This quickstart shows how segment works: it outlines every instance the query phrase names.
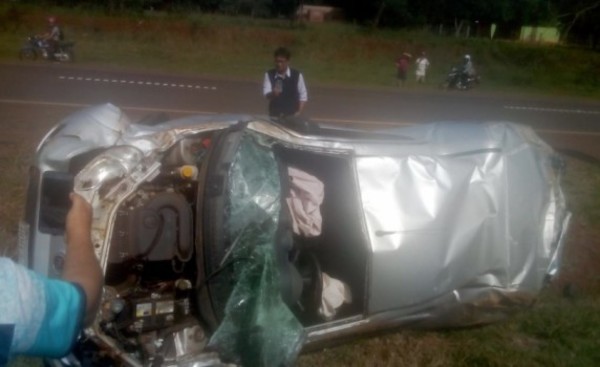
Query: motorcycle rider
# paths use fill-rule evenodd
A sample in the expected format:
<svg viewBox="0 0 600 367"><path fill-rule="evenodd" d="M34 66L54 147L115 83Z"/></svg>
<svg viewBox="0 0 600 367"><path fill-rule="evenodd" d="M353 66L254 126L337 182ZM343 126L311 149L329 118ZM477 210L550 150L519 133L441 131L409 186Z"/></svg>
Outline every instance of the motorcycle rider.
<svg viewBox="0 0 600 367"><path fill-rule="evenodd" d="M49 16L47 19L47 32L40 37L47 42L48 47L49 57L50 59L54 59L54 53L58 50L59 42L64 39L64 35L59 25L55 16Z"/></svg>
<svg viewBox="0 0 600 367"><path fill-rule="evenodd" d="M467 88L469 78L474 78L476 74L476 72L472 62L471 57L469 54L465 54L463 59L463 63L461 69L461 83L463 87L463 88Z"/></svg>

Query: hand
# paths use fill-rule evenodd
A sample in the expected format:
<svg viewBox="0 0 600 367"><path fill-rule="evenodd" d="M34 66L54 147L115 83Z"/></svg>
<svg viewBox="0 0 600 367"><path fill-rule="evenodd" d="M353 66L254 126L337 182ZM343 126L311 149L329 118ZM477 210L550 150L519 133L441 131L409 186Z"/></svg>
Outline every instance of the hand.
<svg viewBox="0 0 600 367"><path fill-rule="evenodd" d="M283 86L283 81L280 79L276 79L272 91L275 97L279 96L282 92Z"/></svg>
<svg viewBox="0 0 600 367"><path fill-rule="evenodd" d="M66 241L68 244L85 242L91 242L90 233L91 233L92 211L91 205L81 196L71 192L70 199L72 204L66 218Z"/></svg>

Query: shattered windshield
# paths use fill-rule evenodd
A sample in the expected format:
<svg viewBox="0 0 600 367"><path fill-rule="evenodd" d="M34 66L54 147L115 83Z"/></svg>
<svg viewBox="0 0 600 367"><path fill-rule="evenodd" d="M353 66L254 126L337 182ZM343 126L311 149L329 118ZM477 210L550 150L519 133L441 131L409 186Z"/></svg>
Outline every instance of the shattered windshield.
<svg viewBox="0 0 600 367"><path fill-rule="evenodd" d="M209 343L216 348L224 358L246 366L271 365L287 365L294 361L301 347L304 336L302 326L281 298L280 291L280 275L276 265L274 252L281 208L280 195L281 191L278 166L272 151L269 147L259 144L256 136L247 133L242 139L230 170L228 186L230 191L227 206L225 231L231 245L221 264L231 262L234 270L234 286L225 308L225 317Z"/></svg>

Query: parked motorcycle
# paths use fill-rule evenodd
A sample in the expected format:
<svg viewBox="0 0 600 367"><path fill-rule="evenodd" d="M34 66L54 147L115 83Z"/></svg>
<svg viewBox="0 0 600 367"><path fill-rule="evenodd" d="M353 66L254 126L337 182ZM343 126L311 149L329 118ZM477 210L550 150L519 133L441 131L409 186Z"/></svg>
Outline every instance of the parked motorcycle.
<svg viewBox="0 0 600 367"><path fill-rule="evenodd" d="M65 42L60 40L53 49L48 41L38 36L30 36L19 52L19 58L22 60L35 60L40 57L46 60L65 62L73 62L75 57L74 52L74 42L70 41Z"/></svg>
<svg viewBox="0 0 600 367"><path fill-rule="evenodd" d="M475 85L480 83L480 78L478 74L468 75L462 72L460 68L456 67L452 67L444 82L441 83L440 87L447 90L451 89L466 90L473 88Z"/></svg>

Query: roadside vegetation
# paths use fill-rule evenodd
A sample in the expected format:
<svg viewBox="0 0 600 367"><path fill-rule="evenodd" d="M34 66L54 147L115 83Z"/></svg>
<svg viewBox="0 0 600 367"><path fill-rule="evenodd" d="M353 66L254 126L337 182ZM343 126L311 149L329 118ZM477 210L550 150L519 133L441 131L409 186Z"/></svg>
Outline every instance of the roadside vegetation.
<svg viewBox="0 0 600 367"><path fill-rule="evenodd" d="M422 51L426 52L431 63L427 85L418 87L433 90L443 81L451 66L458 64L464 54L471 54L482 79L481 89L595 97L600 97L600 53L583 48L541 45L485 38L457 38L450 36L439 36L429 29L407 30L378 29L339 22L317 24L292 22L286 19L263 19L202 13L179 13L145 12L108 16L104 12L79 9L56 8L43 10L37 7L4 3L0 9L0 59L7 61L18 61L18 51L28 35L43 33L47 14L57 15L68 39L75 41L76 64L141 69L234 78L260 79L265 69L271 65L271 54L278 45L288 46L293 52L292 62L305 73L311 84L332 84L354 86L385 87L394 85L395 71L394 61L404 51L416 56ZM417 88L412 71L409 86Z"/></svg>
<svg viewBox="0 0 600 367"><path fill-rule="evenodd" d="M270 64L273 49L280 45L288 45L294 54L293 63L304 71L311 83L381 88L394 86L394 59L401 53L426 51L432 63L428 84L421 86L409 82L410 88L433 89L443 80L451 65L458 62L462 54L471 53L483 78L481 90L541 93L600 98L600 54L589 50L559 46L542 46L480 38L464 39L437 36L426 30L375 30L347 24L292 24L287 20L264 20L200 14L158 14L111 16L79 9L53 9L47 10L0 3L0 61L17 62L18 49L27 36L43 31L47 13L55 14L63 25L68 39L76 41L77 66L119 68L258 80ZM322 351L301 356L298 366L600 366L600 215L600 164L566 157L565 194L574 215L565 250L561 275L542 295L534 306L509 321L479 328L445 331L398 331L361 339ZM27 167L32 162L35 145L47 130L70 111L62 107L48 111L28 111L24 114L2 110L0 153L0 168L3 172L0 187L0 199L4 206L0 213L0 254L15 255L18 221L24 204ZM41 363L27 359L16 363L25 366Z"/></svg>

